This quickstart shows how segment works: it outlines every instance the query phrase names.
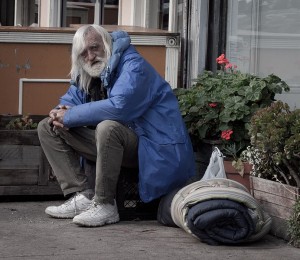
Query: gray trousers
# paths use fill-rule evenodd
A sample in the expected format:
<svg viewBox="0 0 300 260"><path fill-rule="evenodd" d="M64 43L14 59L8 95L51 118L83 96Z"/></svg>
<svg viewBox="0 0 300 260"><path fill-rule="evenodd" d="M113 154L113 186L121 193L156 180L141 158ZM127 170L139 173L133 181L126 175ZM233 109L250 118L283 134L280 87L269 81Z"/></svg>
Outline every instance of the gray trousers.
<svg viewBox="0 0 300 260"><path fill-rule="evenodd" d="M71 128L70 130L60 129L53 130L49 123L47 117L38 124L38 134L42 148L50 164L64 194L64 195L89 189L88 180L80 163L79 157L81 156L96 163L95 195L94 199L96 203L108 203L112 204L116 194L116 189L121 167L138 168L138 137L131 129L115 121L107 120L100 122L94 130L84 127Z"/></svg>

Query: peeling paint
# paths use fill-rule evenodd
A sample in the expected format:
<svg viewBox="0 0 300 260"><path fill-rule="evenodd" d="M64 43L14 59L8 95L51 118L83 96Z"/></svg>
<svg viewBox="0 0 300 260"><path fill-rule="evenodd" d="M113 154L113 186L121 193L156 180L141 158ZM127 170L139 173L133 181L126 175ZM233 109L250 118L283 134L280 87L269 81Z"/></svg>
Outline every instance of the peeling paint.
<svg viewBox="0 0 300 260"><path fill-rule="evenodd" d="M8 68L9 66L9 64L7 64L3 63L0 59L0 69L4 68Z"/></svg>
<svg viewBox="0 0 300 260"><path fill-rule="evenodd" d="M17 64L16 66L16 70L18 74L19 73L22 67L21 66Z"/></svg>
<svg viewBox="0 0 300 260"><path fill-rule="evenodd" d="M25 63L23 67L24 67L25 70L27 70L31 69L31 64L30 66L29 58L26 63Z"/></svg>
<svg viewBox="0 0 300 260"><path fill-rule="evenodd" d="M23 68L25 70L25 74L27 70L31 69L31 67L29 59L27 59L26 63L23 65L16 64L16 70L18 74Z"/></svg>

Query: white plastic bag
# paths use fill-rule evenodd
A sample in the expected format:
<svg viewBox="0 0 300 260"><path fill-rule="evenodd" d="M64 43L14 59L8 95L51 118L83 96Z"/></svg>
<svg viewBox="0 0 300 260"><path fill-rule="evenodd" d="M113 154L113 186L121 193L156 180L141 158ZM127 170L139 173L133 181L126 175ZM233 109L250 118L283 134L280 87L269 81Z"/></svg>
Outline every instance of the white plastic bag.
<svg viewBox="0 0 300 260"><path fill-rule="evenodd" d="M224 167L223 156L223 155L217 147L215 147L210 158L210 161L208 166L206 170L204 175L201 180L207 180L215 178L227 178L226 175Z"/></svg>

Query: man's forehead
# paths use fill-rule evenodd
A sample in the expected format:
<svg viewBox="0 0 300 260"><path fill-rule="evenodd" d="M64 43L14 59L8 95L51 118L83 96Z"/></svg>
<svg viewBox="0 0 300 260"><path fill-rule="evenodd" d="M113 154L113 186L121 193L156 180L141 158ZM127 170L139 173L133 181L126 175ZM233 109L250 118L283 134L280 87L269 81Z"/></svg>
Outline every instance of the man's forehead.
<svg viewBox="0 0 300 260"><path fill-rule="evenodd" d="M103 42L102 37L94 30L89 30L85 36L85 41L86 45L95 44L95 43L99 44L104 45Z"/></svg>

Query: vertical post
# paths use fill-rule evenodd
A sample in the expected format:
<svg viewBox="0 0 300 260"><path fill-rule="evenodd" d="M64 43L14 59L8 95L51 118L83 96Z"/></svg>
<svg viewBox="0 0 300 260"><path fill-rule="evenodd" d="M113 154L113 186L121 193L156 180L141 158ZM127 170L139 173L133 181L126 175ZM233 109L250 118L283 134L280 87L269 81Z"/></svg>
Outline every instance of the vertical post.
<svg viewBox="0 0 300 260"><path fill-rule="evenodd" d="M172 32L176 32L177 30L177 26L178 16L177 11L178 13L178 0L174 0L169 2L169 20L168 31Z"/></svg>
<svg viewBox="0 0 300 260"><path fill-rule="evenodd" d="M67 10L67 0L62 0L61 4L60 5L61 10L60 15L60 21L61 21L60 23L61 27L66 27Z"/></svg>
<svg viewBox="0 0 300 260"><path fill-rule="evenodd" d="M94 24L96 24L100 25L104 23L104 1L102 0L96 0L95 5L94 22Z"/></svg>
<svg viewBox="0 0 300 260"><path fill-rule="evenodd" d="M62 23L62 18L61 14L62 14L64 10L62 8L62 0L55 1L45 0L41 1L41 0L39 2L39 26L42 27L61 27ZM63 14L64 15L67 13Z"/></svg>
<svg viewBox="0 0 300 260"><path fill-rule="evenodd" d="M206 63L207 43L208 20L209 4L209 0L203 0L199 1L195 0L191 2L190 11L190 24L189 26L188 39L185 41L190 43L187 50L188 55L187 56L188 64L186 64L187 70L187 76L185 84L187 88L193 84L192 80L202 73L205 68Z"/></svg>

